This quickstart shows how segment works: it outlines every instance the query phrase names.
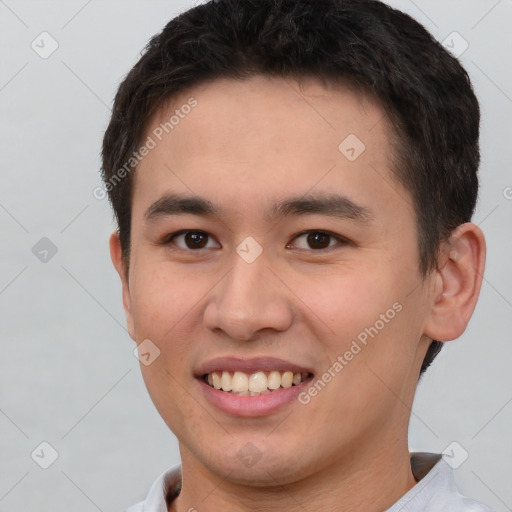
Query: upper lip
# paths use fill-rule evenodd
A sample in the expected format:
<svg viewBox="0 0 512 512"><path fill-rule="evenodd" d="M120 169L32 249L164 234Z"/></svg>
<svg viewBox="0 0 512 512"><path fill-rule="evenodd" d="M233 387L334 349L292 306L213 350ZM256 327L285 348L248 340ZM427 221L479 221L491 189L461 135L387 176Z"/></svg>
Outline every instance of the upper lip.
<svg viewBox="0 0 512 512"><path fill-rule="evenodd" d="M295 373L314 373L311 369L295 363L274 357L263 357L246 358L227 356L229 357L220 357L212 359L200 365L196 372L196 377L201 377L215 371L239 371L250 374L259 371L291 371Z"/></svg>

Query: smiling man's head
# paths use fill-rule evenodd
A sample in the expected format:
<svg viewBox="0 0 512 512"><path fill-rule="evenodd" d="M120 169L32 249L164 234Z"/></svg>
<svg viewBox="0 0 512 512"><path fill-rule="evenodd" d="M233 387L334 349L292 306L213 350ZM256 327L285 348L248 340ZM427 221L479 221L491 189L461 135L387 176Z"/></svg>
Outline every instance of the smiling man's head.
<svg viewBox="0 0 512 512"><path fill-rule="evenodd" d="M180 441L182 460L240 484L271 485L273 477L286 484L337 467L341 478L340 460L349 461L356 472L378 452L406 450L406 429L418 375L428 366L443 342L462 334L477 301L484 261L484 235L470 221L477 197L479 107L464 69L415 20L379 2L330 0L218 0L194 8L173 20L149 43L147 50L120 86L103 146L103 175L120 229L111 239L112 258L121 277L129 331L136 342L158 347L161 356L142 370L146 384L157 409ZM237 396L233 391L253 390L254 396ZM245 452L258 463L244 464Z"/></svg>

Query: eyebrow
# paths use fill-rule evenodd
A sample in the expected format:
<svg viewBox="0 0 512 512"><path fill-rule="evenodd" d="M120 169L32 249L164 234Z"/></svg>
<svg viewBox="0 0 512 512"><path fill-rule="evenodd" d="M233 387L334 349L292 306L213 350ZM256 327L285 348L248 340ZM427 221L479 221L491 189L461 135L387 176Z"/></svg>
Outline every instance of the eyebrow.
<svg viewBox="0 0 512 512"><path fill-rule="evenodd" d="M269 210L269 219L276 220L295 215L310 215L317 214L353 220L362 223L367 223L375 217L370 209L356 203L347 197L339 194L331 194L327 195L311 195L287 198L274 203ZM188 214L203 216L222 216L222 208L208 200L197 196L188 196L173 193L165 195L156 201L146 210L144 217L147 222L151 222L163 217L170 216Z"/></svg>

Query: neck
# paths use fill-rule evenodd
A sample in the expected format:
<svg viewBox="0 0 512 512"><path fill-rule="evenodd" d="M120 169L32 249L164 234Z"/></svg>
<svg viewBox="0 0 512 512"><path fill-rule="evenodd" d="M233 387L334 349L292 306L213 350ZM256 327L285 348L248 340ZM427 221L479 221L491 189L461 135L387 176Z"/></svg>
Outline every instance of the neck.
<svg viewBox="0 0 512 512"><path fill-rule="evenodd" d="M400 447L396 441L384 445L380 444L380 451L367 445L364 453L350 453L336 463L324 468L312 475L289 484L281 485L277 479L273 479L266 487L243 485L230 481L229 475L219 476L202 464L184 447L180 445L182 464L182 489L179 495L170 506L170 512L179 512L193 510L204 512L227 510L234 512L253 512L263 510L270 512L286 510L322 510L326 512L352 512L363 510L367 512L380 512L390 507L416 484L411 468L409 454L406 442Z"/></svg>

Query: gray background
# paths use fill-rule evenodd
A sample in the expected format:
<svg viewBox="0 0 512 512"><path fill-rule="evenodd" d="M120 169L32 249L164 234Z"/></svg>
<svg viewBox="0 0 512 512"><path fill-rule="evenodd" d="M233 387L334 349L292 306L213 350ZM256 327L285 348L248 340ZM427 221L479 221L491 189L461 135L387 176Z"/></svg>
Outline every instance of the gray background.
<svg viewBox="0 0 512 512"><path fill-rule="evenodd" d="M177 13L193 4L189 1L0 1L0 106L1 176L0 199L1 258L0 273L1 350L0 363L0 511L19 510L93 512L120 511L143 498L152 481L162 470L180 461L176 441L154 409L143 384L131 341L125 330L118 278L110 262L107 241L114 226L107 201L94 199L92 192L100 183L99 175L101 138L108 121L112 99L120 80L135 62L146 41ZM420 21L441 41L455 30L470 45L460 58L470 74L482 107L482 141L481 194L475 218L486 234L488 245L487 267L480 302L464 336L448 344L422 382L413 408L410 435L410 449L441 452L454 441L454 459L464 461L454 472L461 491L502 511L512 508L512 444L510 433L512 410L511 334L512 330L512 246L510 232L512 186L511 163L512 76L510 71L512 6L511 0L447 1L405 0L391 2ZM49 32L60 47L45 60L30 47L43 30ZM31 250L45 236L58 248L42 262ZM47 470L38 466L52 461L49 448L37 448L43 440L51 444L59 456ZM453 39L454 51L464 48L462 38Z"/></svg>

